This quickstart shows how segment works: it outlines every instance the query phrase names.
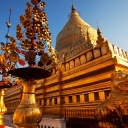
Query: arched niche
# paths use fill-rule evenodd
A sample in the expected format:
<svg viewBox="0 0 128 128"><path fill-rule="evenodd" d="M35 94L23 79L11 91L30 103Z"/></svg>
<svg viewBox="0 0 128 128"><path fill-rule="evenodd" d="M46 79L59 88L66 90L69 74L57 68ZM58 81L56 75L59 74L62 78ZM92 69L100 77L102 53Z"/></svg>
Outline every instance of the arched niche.
<svg viewBox="0 0 128 128"><path fill-rule="evenodd" d="M100 49L95 49L94 48L93 53L95 59L100 57L101 55Z"/></svg>
<svg viewBox="0 0 128 128"><path fill-rule="evenodd" d="M70 63L70 69L73 69L74 67L74 60L71 60Z"/></svg>
<svg viewBox="0 0 128 128"><path fill-rule="evenodd" d="M109 48L108 43L103 43L101 47L101 52L102 56L107 54L109 52Z"/></svg>
<svg viewBox="0 0 128 128"><path fill-rule="evenodd" d="M82 64L86 63L86 59L85 55L81 55L83 56L80 56L80 63Z"/></svg>
<svg viewBox="0 0 128 128"><path fill-rule="evenodd" d="M75 67L80 65L80 60L81 59L77 58L75 60Z"/></svg>
<svg viewBox="0 0 128 128"><path fill-rule="evenodd" d="M91 50L90 52L87 52L86 56L87 62L91 61L93 59L93 55Z"/></svg>
<svg viewBox="0 0 128 128"><path fill-rule="evenodd" d="M66 71L70 69L69 62L67 62L66 65Z"/></svg>

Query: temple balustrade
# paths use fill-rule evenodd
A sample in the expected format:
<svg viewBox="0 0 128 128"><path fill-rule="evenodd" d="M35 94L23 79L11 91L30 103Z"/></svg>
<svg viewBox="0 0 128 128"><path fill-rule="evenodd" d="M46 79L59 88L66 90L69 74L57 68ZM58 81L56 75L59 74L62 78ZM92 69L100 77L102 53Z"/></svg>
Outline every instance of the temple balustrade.
<svg viewBox="0 0 128 128"><path fill-rule="evenodd" d="M66 59L65 63L63 63L62 67L62 71L67 71L74 68L75 67L79 66L83 64L91 61L100 57L104 56L108 54L111 54L114 59L115 56L122 59L123 60L128 61L128 53L123 50L124 49L118 48L118 47L107 42L103 43L100 47L96 47L88 51L83 53L82 55L78 56L79 51L81 54L81 50L79 47L78 49L74 51L73 47L72 50L69 51L71 52L66 54ZM76 53L77 55L77 56L70 60L67 58L71 58L71 56L75 56Z"/></svg>

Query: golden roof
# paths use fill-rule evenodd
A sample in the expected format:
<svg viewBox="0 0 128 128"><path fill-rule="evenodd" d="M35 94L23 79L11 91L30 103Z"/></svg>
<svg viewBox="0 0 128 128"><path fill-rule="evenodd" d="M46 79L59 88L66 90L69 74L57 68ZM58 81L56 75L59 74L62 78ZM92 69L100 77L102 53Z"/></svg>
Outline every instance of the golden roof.
<svg viewBox="0 0 128 128"><path fill-rule="evenodd" d="M92 42L96 42L97 36L97 31L93 28L87 23L82 19L81 18L75 8L73 4L72 6L72 9L69 20L68 21L61 31L58 35L56 39L56 50L59 51L63 49L66 49L71 46L75 44L74 43L78 41L78 39L80 40L83 36L84 38L86 43L87 39L87 30L88 32L90 37L92 41Z"/></svg>

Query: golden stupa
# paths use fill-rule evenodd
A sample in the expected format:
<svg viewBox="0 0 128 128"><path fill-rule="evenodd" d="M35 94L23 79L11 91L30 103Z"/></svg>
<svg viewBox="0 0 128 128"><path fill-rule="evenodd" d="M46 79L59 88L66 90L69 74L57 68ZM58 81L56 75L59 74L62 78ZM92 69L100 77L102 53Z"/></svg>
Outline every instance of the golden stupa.
<svg viewBox="0 0 128 128"><path fill-rule="evenodd" d="M64 117L68 117L69 120L73 115L72 113L76 112L76 118L79 117L79 112L81 113L83 109L87 109L91 110L97 108L95 107L104 101L108 97L111 90L111 75L114 71L123 70L128 70L128 54L123 49L119 48L111 43L106 39L104 37L99 27L97 30L96 30L87 23L82 20L74 6L72 5L70 17L66 24L63 28L58 35L56 39L56 48L58 56L59 65L49 78L43 79L38 82L35 90L37 103L41 106L43 116L41 121L39 125L40 128L48 127L49 128L53 127L54 128L66 128L66 124L68 127L68 120L64 120L63 116ZM17 86L10 89L6 90L5 101L6 107L7 105L8 111L7 116L4 118L8 121L12 119L11 117L14 111L17 107L20 101L19 93L21 93L21 86ZM80 122L74 122L76 126L81 126ZM11 123L7 125L13 125Z"/></svg>

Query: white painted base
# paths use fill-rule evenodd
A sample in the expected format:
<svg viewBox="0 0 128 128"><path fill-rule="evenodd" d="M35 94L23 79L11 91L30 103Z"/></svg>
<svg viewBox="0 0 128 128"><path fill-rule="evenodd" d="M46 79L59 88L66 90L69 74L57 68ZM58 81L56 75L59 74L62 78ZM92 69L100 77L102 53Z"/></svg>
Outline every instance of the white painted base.
<svg viewBox="0 0 128 128"><path fill-rule="evenodd" d="M4 128L8 127L6 128L15 128L15 127L12 121L13 116L11 115L4 115L4 123L6 127Z"/></svg>
<svg viewBox="0 0 128 128"><path fill-rule="evenodd" d="M44 117L46 118L43 117L41 122L40 123L38 128L66 128L66 122L64 118L60 118L62 119L58 118L46 117L48 118Z"/></svg>

